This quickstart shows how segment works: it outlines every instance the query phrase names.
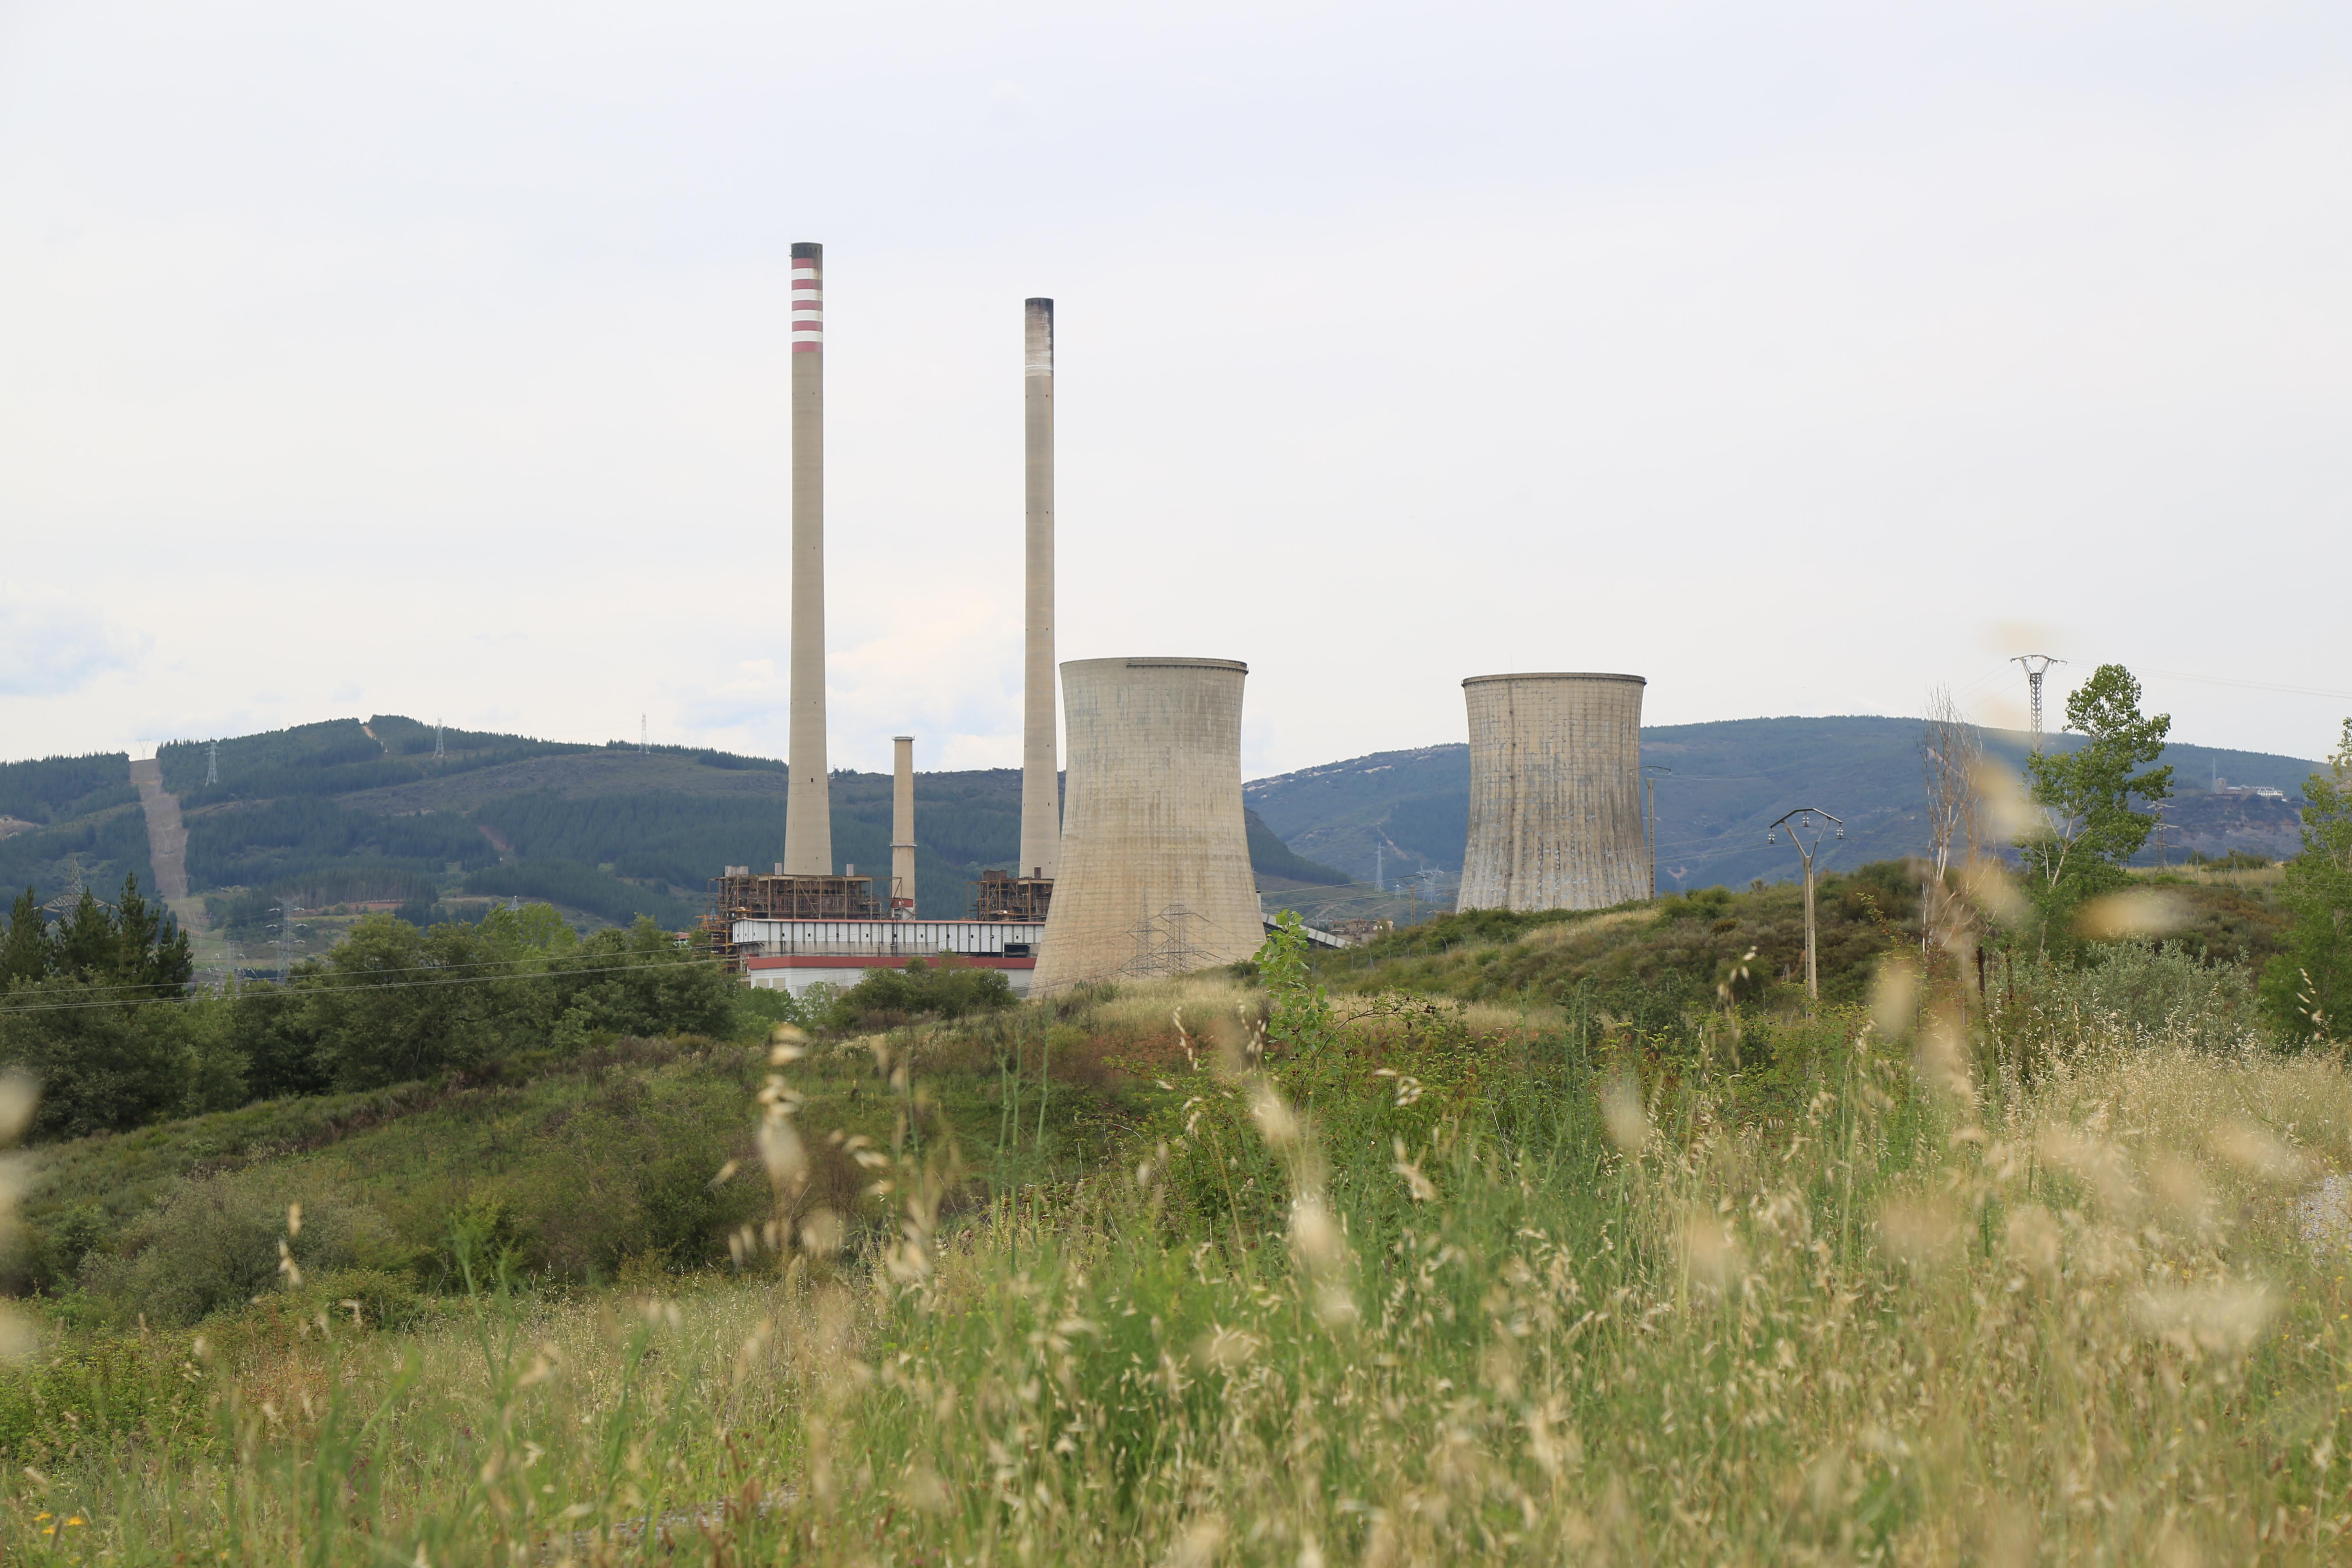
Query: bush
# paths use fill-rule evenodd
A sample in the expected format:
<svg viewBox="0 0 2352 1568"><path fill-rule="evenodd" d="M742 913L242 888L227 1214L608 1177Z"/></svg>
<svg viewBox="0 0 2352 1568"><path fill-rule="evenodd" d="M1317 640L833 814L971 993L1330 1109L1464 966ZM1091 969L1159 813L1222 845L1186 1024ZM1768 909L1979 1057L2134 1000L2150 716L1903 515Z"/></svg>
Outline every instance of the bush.
<svg viewBox="0 0 2352 1568"><path fill-rule="evenodd" d="M2081 1028L2101 1024L2142 1039L2175 1038L2202 1049L2230 1049L2264 1032L2251 975L2242 964L2202 962L2175 943L2126 942L2088 946L2082 967L2020 961L2013 978L2017 1005L2053 1016L2070 1016Z"/></svg>
<svg viewBox="0 0 2352 1568"><path fill-rule="evenodd" d="M211 1426L210 1381L201 1375L183 1337L131 1333L77 1335L33 1366L0 1368L0 1452L13 1463L53 1466L73 1458L110 1452L126 1436L142 1436L160 1450L175 1439L204 1436Z"/></svg>
<svg viewBox="0 0 2352 1568"><path fill-rule="evenodd" d="M828 984L818 982L799 996L782 987L738 986L734 993L733 1031L739 1035L766 1035L779 1025L789 1025L807 1030L821 1026L839 992Z"/></svg>
<svg viewBox="0 0 2352 1568"><path fill-rule="evenodd" d="M828 1020L835 1027L852 1028L921 1016L950 1019L1012 1005L1014 1000L1008 980L1002 971L962 963L944 955L935 965L919 958L910 960L903 970L874 969L834 1003Z"/></svg>
<svg viewBox="0 0 2352 1568"><path fill-rule="evenodd" d="M134 1227L118 1254L93 1254L83 1265L81 1285L117 1321L127 1322L142 1315L152 1326L186 1326L221 1310L239 1308L281 1283L279 1241L287 1239L295 1262L305 1273L320 1274L331 1269L380 1266L397 1255L389 1229L371 1209L333 1203L306 1207L300 1231L288 1238L289 1210L226 1177L189 1183Z"/></svg>

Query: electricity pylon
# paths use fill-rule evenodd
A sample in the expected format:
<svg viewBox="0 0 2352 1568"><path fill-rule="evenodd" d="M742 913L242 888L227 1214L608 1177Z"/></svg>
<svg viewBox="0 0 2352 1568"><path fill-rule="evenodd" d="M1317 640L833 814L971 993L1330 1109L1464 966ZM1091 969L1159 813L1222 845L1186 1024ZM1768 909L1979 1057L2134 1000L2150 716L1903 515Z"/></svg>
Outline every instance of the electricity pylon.
<svg viewBox="0 0 2352 1568"><path fill-rule="evenodd" d="M2025 668L2029 681L2032 748L2038 752L2041 749L2043 736L2042 702L2043 677L2049 668L2065 661L2048 655L2032 654L2013 657L2011 661L2019 663Z"/></svg>
<svg viewBox="0 0 2352 1568"><path fill-rule="evenodd" d="M1834 827L1837 839L1844 837L1842 820L1818 808L1805 807L1788 812L1768 828L1768 845L1777 842L1777 834L1785 825L1802 861L1806 946L1806 983L1810 998L1819 1001L1815 910L1815 854L1830 826ZM1801 835L1801 830L1811 831L1813 837L1809 844Z"/></svg>

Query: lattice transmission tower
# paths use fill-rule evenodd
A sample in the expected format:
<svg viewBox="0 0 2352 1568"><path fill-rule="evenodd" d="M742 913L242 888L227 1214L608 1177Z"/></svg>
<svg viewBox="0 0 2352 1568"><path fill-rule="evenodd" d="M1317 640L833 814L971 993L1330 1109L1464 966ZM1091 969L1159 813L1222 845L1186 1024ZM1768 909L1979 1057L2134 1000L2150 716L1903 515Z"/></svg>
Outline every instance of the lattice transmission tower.
<svg viewBox="0 0 2352 1568"><path fill-rule="evenodd" d="M2026 672L2029 684L2030 723L2032 747L2037 752L2041 749L2043 737L2043 678L2049 668L2065 661L2048 655L2033 654L2015 657L2010 661L2020 663Z"/></svg>

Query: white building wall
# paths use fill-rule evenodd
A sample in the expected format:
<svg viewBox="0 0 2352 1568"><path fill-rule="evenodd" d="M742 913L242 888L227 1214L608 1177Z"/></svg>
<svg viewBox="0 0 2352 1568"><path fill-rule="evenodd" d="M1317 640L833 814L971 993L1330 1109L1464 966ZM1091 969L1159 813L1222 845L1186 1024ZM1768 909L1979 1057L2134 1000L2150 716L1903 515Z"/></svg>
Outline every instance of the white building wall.
<svg viewBox="0 0 2352 1568"><path fill-rule="evenodd" d="M1024 945L1033 956L1046 927L1040 923L962 921L872 921L744 919L733 923L733 942L751 957L792 954L848 954L928 957L941 953L1001 956Z"/></svg>

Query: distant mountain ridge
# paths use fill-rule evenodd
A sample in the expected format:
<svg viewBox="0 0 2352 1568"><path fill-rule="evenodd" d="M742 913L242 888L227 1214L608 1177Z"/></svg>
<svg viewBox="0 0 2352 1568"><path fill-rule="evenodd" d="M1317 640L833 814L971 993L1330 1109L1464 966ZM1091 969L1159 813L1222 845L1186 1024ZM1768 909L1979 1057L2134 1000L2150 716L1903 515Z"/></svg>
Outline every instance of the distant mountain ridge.
<svg viewBox="0 0 2352 1568"><path fill-rule="evenodd" d="M380 715L158 749L160 773L185 821L188 883L250 942L283 907L395 903L421 918L442 900L469 896L542 898L582 914L619 922L643 913L677 928L699 912L708 880L730 863L765 868L781 860L787 776L782 762L699 748L589 745L433 727L402 716ZM130 872L152 888L155 875L126 754L0 765L0 813L27 824L0 838L0 887L38 886L45 899L78 879L110 894ZM918 911L935 919L961 916L982 869L1013 868L1019 842L1019 770L919 773L916 779ZM829 781L836 867L888 878L892 783L887 775L841 771ZM1342 883L1347 876L1295 854L1250 814L1251 853L1272 886Z"/></svg>
<svg viewBox="0 0 2352 1568"><path fill-rule="evenodd" d="M422 910L454 896L544 898L596 919L625 921L641 913L681 926L699 909L707 879L727 865L781 861L786 775L782 762L697 748L571 744L483 731L441 731L402 716L380 715L159 749L162 783L181 803L189 886L248 934L289 899L303 909L372 901ZM1661 890L1794 875L1788 849L1764 844L1765 825L1790 806L1816 805L1846 818L1847 836L1830 863L1848 867L1926 847L1918 721L1880 717L1749 719L1644 730L1644 761L1668 768L1657 789ZM1458 743L1384 752L1246 783L1250 853L1271 907L1379 913L1341 884L1431 871L1415 896L1449 902L1467 829L1468 748ZM36 886L48 901L77 879L110 896L128 872L154 886L146 825L124 752L1 764L0 889ZM2176 744L2166 754L2179 774L2163 851L2293 853L2299 842L2295 795L2316 763L2274 755ZM958 916L981 869L1013 867L1019 837L1019 771L1002 768L917 774L918 894L926 916ZM830 784L836 862L887 877L891 805L888 776L843 771ZM2025 737L1992 731L1988 749L2020 766ZM2284 799L2212 790L2217 772L2234 785L2277 789Z"/></svg>
<svg viewBox="0 0 2352 1568"><path fill-rule="evenodd" d="M1786 879L1798 874L1792 851L1765 842L1767 825L1788 809L1811 805L1845 818L1846 838L1832 850L1832 864L1846 867L1925 850L1927 838L1919 720L1873 716L1752 719L1643 729L1643 761L1668 768L1656 785L1660 889ZM1458 742L1382 752L1248 782L1244 798L1295 849L1370 881L1377 868L1389 879L1423 868L1458 875L1468 829L1468 747ZM2239 847L2280 857L2299 847L2298 795L2315 761L2177 743L2162 758L2175 766L2177 800L2169 805L2163 851L2177 859L2194 850L2217 855ZM1985 731L1988 753L2021 769L2030 738L2011 731ZM2210 784L2216 771L2229 785L2278 788L2284 800L2213 792ZM2048 742L2062 749L2082 743L2080 737L2058 735Z"/></svg>

